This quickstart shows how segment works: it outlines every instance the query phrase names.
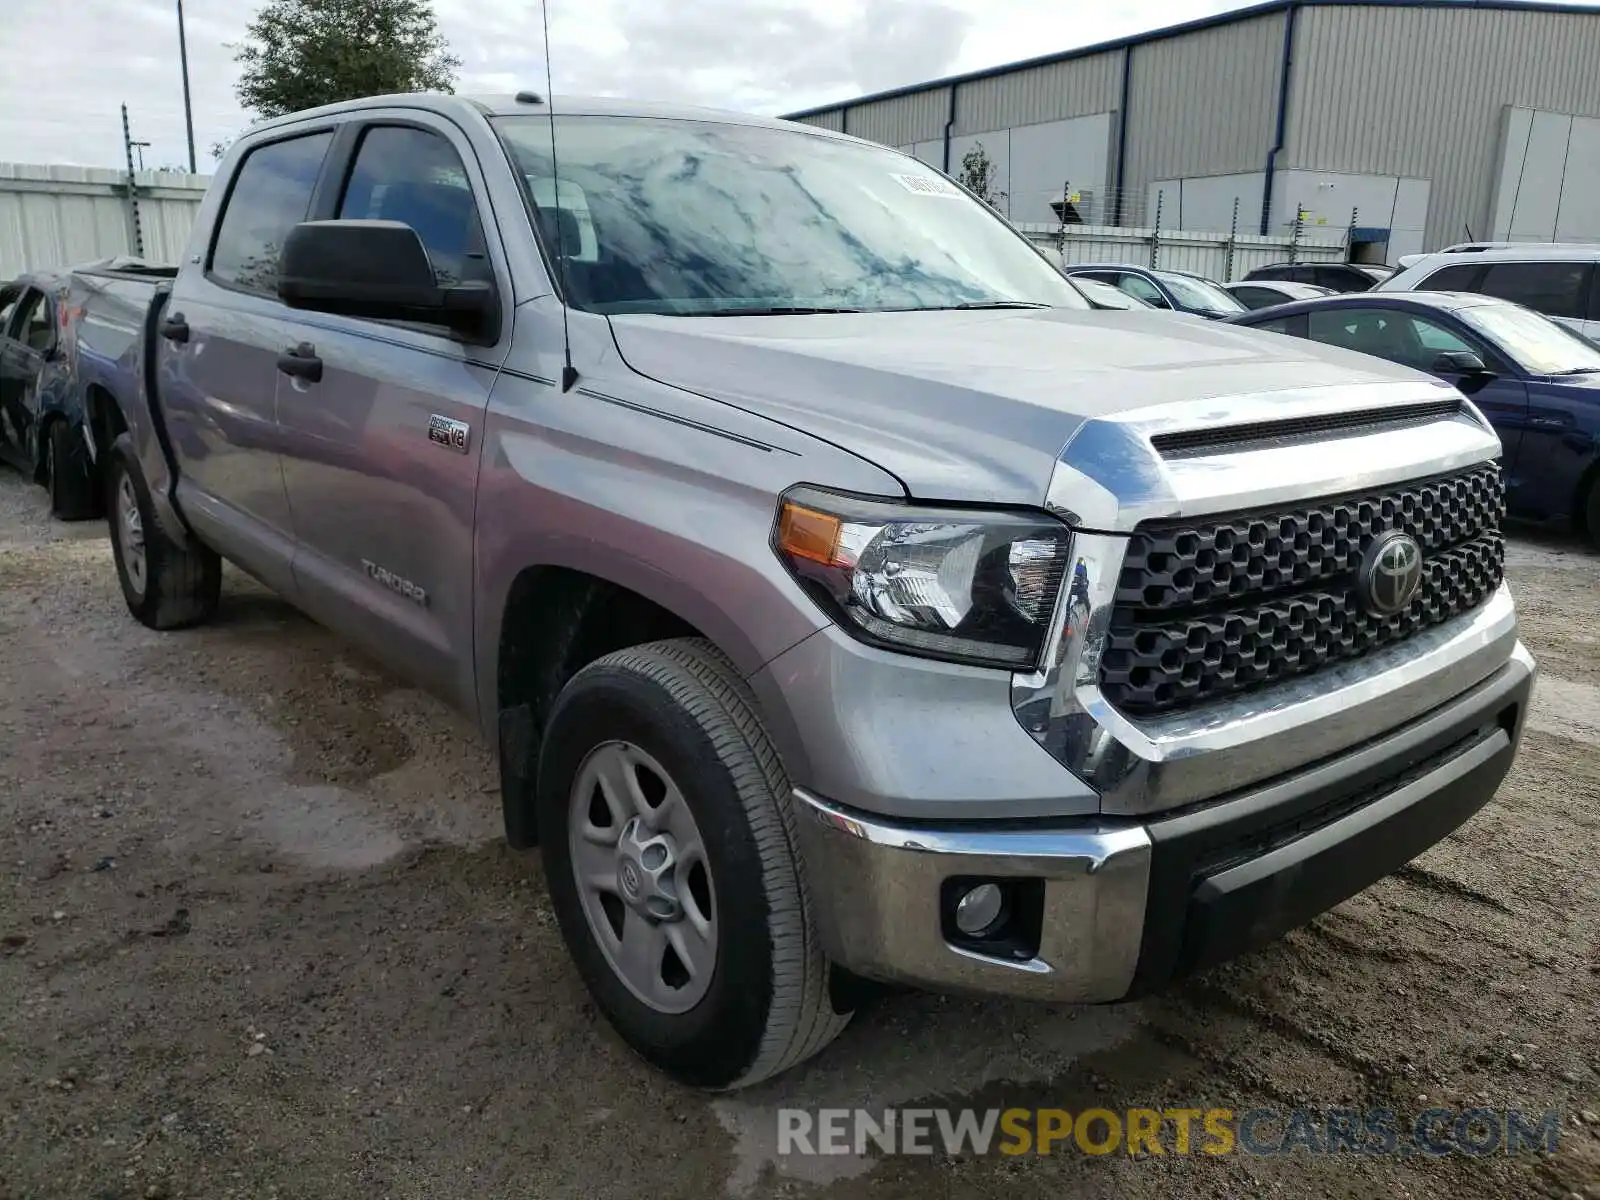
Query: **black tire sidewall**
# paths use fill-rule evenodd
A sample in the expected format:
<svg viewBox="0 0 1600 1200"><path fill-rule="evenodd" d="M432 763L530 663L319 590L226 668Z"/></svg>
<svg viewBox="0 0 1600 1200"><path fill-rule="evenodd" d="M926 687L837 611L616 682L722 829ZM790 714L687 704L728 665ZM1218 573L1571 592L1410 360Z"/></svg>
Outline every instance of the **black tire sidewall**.
<svg viewBox="0 0 1600 1200"><path fill-rule="evenodd" d="M773 993L773 951L761 857L731 774L718 755L706 730L657 682L625 668L607 664L581 673L561 694L546 730L539 764L538 821L548 889L565 941L589 990L618 1033L648 1061L682 1081L699 1087L722 1088L738 1080L757 1058L767 1027ZM706 849L712 880L718 944L713 980L705 997L686 1014L662 1014L642 1003L613 972L588 925L571 867L568 842L570 789L583 762L592 749L611 741L628 741L652 755L672 777L692 811Z"/></svg>
<svg viewBox="0 0 1600 1200"><path fill-rule="evenodd" d="M120 437L110 450L106 484L107 521L119 584L128 607L134 615L147 624L152 620L158 601L155 573L157 568L151 542L151 531L155 529L153 507L145 481L128 444ZM124 558L119 493L121 478L125 475L131 480L145 535L145 587L142 595L137 592L130 582Z"/></svg>
<svg viewBox="0 0 1600 1200"><path fill-rule="evenodd" d="M73 444L74 428L66 418L59 418L50 425L46 435L46 484L53 514L65 520L83 520L93 515L94 507L93 491L82 448Z"/></svg>

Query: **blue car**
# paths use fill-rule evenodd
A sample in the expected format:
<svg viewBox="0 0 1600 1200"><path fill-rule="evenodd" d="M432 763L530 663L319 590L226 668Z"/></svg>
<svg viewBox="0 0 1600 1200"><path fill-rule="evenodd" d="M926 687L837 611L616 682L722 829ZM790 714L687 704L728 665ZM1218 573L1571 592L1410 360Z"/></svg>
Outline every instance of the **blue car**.
<svg viewBox="0 0 1600 1200"><path fill-rule="evenodd" d="M1275 331L1371 354L1430 373L1465 393L1495 428L1502 442L1509 514L1528 521L1571 522L1600 546L1600 347L1552 320L1519 305L1475 294L1439 292L1365 292L1281 305L1230 317L1230 323Z"/></svg>

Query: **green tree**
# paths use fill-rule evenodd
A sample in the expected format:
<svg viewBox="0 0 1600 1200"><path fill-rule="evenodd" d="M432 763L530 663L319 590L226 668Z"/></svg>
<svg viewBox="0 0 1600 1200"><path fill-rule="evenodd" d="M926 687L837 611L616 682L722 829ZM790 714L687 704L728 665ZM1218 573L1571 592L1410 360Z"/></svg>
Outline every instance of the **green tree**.
<svg viewBox="0 0 1600 1200"><path fill-rule="evenodd" d="M265 119L328 103L374 95L424 91L451 92L461 60L449 52L428 0L270 0L256 15L242 44L230 47L243 71L235 89L242 106Z"/></svg>
<svg viewBox="0 0 1600 1200"><path fill-rule="evenodd" d="M996 170L980 141L963 156L960 182L977 197L998 210L1007 193L994 189Z"/></svg>

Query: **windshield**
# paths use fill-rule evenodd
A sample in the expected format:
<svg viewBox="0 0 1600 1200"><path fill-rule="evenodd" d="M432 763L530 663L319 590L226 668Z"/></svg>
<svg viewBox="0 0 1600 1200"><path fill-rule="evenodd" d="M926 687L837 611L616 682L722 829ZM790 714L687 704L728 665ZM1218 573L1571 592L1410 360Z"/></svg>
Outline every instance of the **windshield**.
<svg viewBox="0 0 1600 1200"><path fill-rule="evenodd" d="M1559 324L1532 310L1509 304L1488 304L1459 310L1458 316L1487 336L1526 371L1533 374L1571 374L1600 372L1600 349Z"/></svg>
<svg viewBox="0 0 1600 1200"><path fill-rule="evenodd" d="M782 129L690 120L601 116L557 117L560 209L551 170L551 118L530 116L496 122L536 208L546 250L563 252L564 292L572 306L594 312L699 315L786 311L877 311L1006 305L1088 308L1087 302L1045 258L992 212L930 168L892 150Z"/></svg>
<svg viewBox="0 0 1600 1200"><path fill-rule="evenodd" d="M1246 311L1245 306L1231 294L1208 282L1194 277L1166 272L1153 272L1156 276L1185 308L1216 313L1233 313Z"/></svg>

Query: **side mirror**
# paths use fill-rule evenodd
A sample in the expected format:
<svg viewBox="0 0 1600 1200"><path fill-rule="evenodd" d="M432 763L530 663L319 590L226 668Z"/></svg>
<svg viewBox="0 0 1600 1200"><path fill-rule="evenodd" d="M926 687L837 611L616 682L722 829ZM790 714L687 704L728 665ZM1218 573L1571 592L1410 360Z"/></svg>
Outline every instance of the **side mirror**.
<svg viewBox="0 0 1600 1200"><path fill-rule="evenodd" d="M1480 356L1471 352L1443 352L1435 360L1431 369L1433 373L1458 376L1457 387L1465 394L1470 395L1480 390L1497 377L1493 371L1489 370Z"/></svg>
<svg viewBox="0 0 1600 1200"><path fill-rule="evenodd" d="M1473 352L1444 352L1439 354L1432 365L1431 370L1436 373L1469 376L1480 376L1492 374L1480 356Z"/></svg>
<svg viewBox="0 0 1600 1200"><path fill-rule="evenodd" d="M498 311L493 285L472 283L444 286L439 283L421 238L410 226L400 222L377 220L302 221L289 232L279 257L278 295L289 307L349 316L443 325L471 339L486 342L495 337Z"/></svg>

